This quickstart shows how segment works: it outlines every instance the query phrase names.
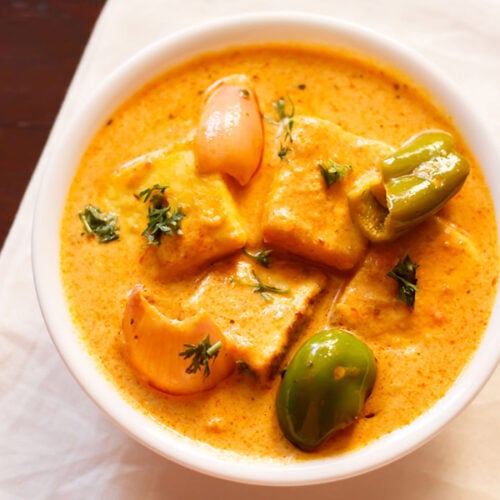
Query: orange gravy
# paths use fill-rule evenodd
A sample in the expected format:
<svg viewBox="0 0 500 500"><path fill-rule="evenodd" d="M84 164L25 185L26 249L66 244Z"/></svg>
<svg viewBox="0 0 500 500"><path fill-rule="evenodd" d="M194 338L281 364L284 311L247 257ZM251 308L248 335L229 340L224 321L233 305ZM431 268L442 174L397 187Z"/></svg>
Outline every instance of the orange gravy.
<svg viewBox="0 0 500 500"><path fill-rule="evenodd" d="M471 357L486 327L496 291L498 252L493 204L482 174L447 115L429 100L428 95L405 77L375 63L348 54L316 48L270 45L237 49L205 55L169 71L137 92L115 112L95 136L83 157L70 188L62 222L61 267L68 304L87 349L124 398L154 420L190 438L243 455L291 461L337 454L359 447L411 422L442 398ZM447 283L434 283L433 274L446 260L446 243L433 247L434 256L419 266L419 289L416 306L409 324L388 325L389 317L378 317L378 335L362 334L378 361L378 376L374 390L357 422L337 434L312 455L299 451L282 436L275 413L275 396L280 380L279 374L265 388L246 374L235 373L210 391L189 396L171 396L155 390L139 380L125 358L120 324L128 291L139 282L158 297L157 306L172 311L192 294L203 274L173 281L162 280L144 266L142 239L124 224L119 240L105 245L83 235L78 213L88 204L102 205L102 194L116 169L135 158L187 138L199 120L203 91L219 78L240 72L249 76L264 115L273 115L272 101L288 95L298 113L330 120L352 133L398 147L411 136L425 129L443 129L455 135L457 147L471 162L471 173L459 194L438 215L467 236L479 257L469 262L475 279L464 285L450 271ZM350 274L329 269L329 285L315 303L312 318L303 328L291 351L310 334L332 325L331 305ZM420 238L423 253L434 229L424 224L408 237ZM241 217L249 216L254 206L237 190L236 201L241 196ZM267 183L261 183L255 198L265 200ZM273 137L277 129L265 121L266 137ZM361 317L357 320L361 333L370 330ZM438 307L443 296L447 307ZM404 240L393 243L402 248Z"/></svg>

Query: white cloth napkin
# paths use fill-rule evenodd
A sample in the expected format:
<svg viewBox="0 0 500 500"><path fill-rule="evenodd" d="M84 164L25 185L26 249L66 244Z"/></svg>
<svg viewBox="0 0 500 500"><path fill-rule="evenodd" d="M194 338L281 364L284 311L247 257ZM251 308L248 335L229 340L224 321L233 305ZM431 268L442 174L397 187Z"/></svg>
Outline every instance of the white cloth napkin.
<svg viewBox="0 0 500 500"><path fill-rule="evenodd" d="M51 150L72 114L113 69L140 48L175 30L218 16L260 10L302 10L326 14L359 23L395 38L419 51L457 81L492 130L500 136L500 29L500 3L496 0L360 0L356 1L312 0L272 0L182 0L108 0L85 52L0 257L0 498L59 499L99 498L114 499L157 498L180 499L268 499L313 498L317 500L336 498L404 499L500 499L500 493L500 369L470 406L433 440L408 456L384 468L349 480L317 486L290 488L270 488L237 484L201 475L171 463L138 444L113 425L92 403L67 371L50 339L39 311L32 280L30 243L32 213L40 177L50 157Z"/></svg>

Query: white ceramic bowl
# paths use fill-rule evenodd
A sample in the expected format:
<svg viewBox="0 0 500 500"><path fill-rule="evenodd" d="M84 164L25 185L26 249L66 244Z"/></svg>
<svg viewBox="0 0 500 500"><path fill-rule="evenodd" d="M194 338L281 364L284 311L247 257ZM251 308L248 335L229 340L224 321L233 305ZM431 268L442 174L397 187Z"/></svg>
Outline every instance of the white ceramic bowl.
<svg viewBox="0 0 500 500"><path fill-rule="evenodd" d="M469 364L444 398L411 424L359 450L340 456L285 465L266 461L249 461L216 451L165 430L126 403L98 369L81 344L70 317L63 292L59 267L60 221L67 192L81 155L100 126L125 99L154 77L168 68L203 52L238 45L269 41L296 41L338 46L368 54L404 72L429 91L449 113L482 167L495 200L500 200L500 157L491 138L472 109L439 71L414 52L389 39L357 26L331 18L300 13L280 13L255 14L224 19L190 29L163 39L142 51L113 73L68 126L64 137L59 141L47 163L36 208L33 238L33 262L37 293L46 323L55 344L71 372L98 406L131 436L165 457L195 470L219 477L249 483L272 485L303 485L337 480L369 471L395 460L417 448L432 437L470 402L491 375L498 361L500 349L500 337L496 333L500 324L498 300L494 308L489 327L480 346ZM500 221L498 203L495 211Z"/></svg>

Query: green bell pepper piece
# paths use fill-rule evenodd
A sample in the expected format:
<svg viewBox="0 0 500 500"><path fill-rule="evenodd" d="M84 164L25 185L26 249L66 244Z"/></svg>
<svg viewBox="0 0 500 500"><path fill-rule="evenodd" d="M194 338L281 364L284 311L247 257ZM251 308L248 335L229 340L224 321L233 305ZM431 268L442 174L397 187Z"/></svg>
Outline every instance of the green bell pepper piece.
<svg viewBox="0 0 500 500"><path fill-rule="evenodd" d="M372 391L376 376L376 362L370 349L348 331L340 329L329 329L317 333L301 346L290 363L283 377L277 396L276 404L279 423L286 438L303 451L313 451L335 432L348 426L355 420L361 411L366 399Z"/></svg>
<svg viewBox="0 0 500 500"><path fill-rule="evenodd" d="M386 181L399 176L409 174L414 170L415 166L430 160L438 156L445 156L454 149L454 143L453 138L450 134L439 131L430 131L419 134L405 143L394 153L381 161L382 173Z"/></svg>
<svg viewBox="0 0 500 500"><path fill-rule="evenodd" d="M470 171L470 166L467 160L455 151L452 136L444 132L434 131L420 134L406 143L397 151L381 161L381 169L385 199L379 196L380 186L370 177L367 182L362 181L347 195L352 217L370 241L388 241L394 239L436 212L460 190Z"/></svg>

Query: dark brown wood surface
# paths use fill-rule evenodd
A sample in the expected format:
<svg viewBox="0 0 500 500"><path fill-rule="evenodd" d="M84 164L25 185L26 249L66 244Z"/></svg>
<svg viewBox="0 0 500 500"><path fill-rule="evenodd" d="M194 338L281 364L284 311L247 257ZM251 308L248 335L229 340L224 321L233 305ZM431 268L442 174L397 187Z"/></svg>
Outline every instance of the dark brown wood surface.
<svg viewBox="0 0 500 500"><path fill-rule="evenodd" d="M0 0L0 249L3 244L27 185L41 153L68 86L105 0Z"/></svg>

